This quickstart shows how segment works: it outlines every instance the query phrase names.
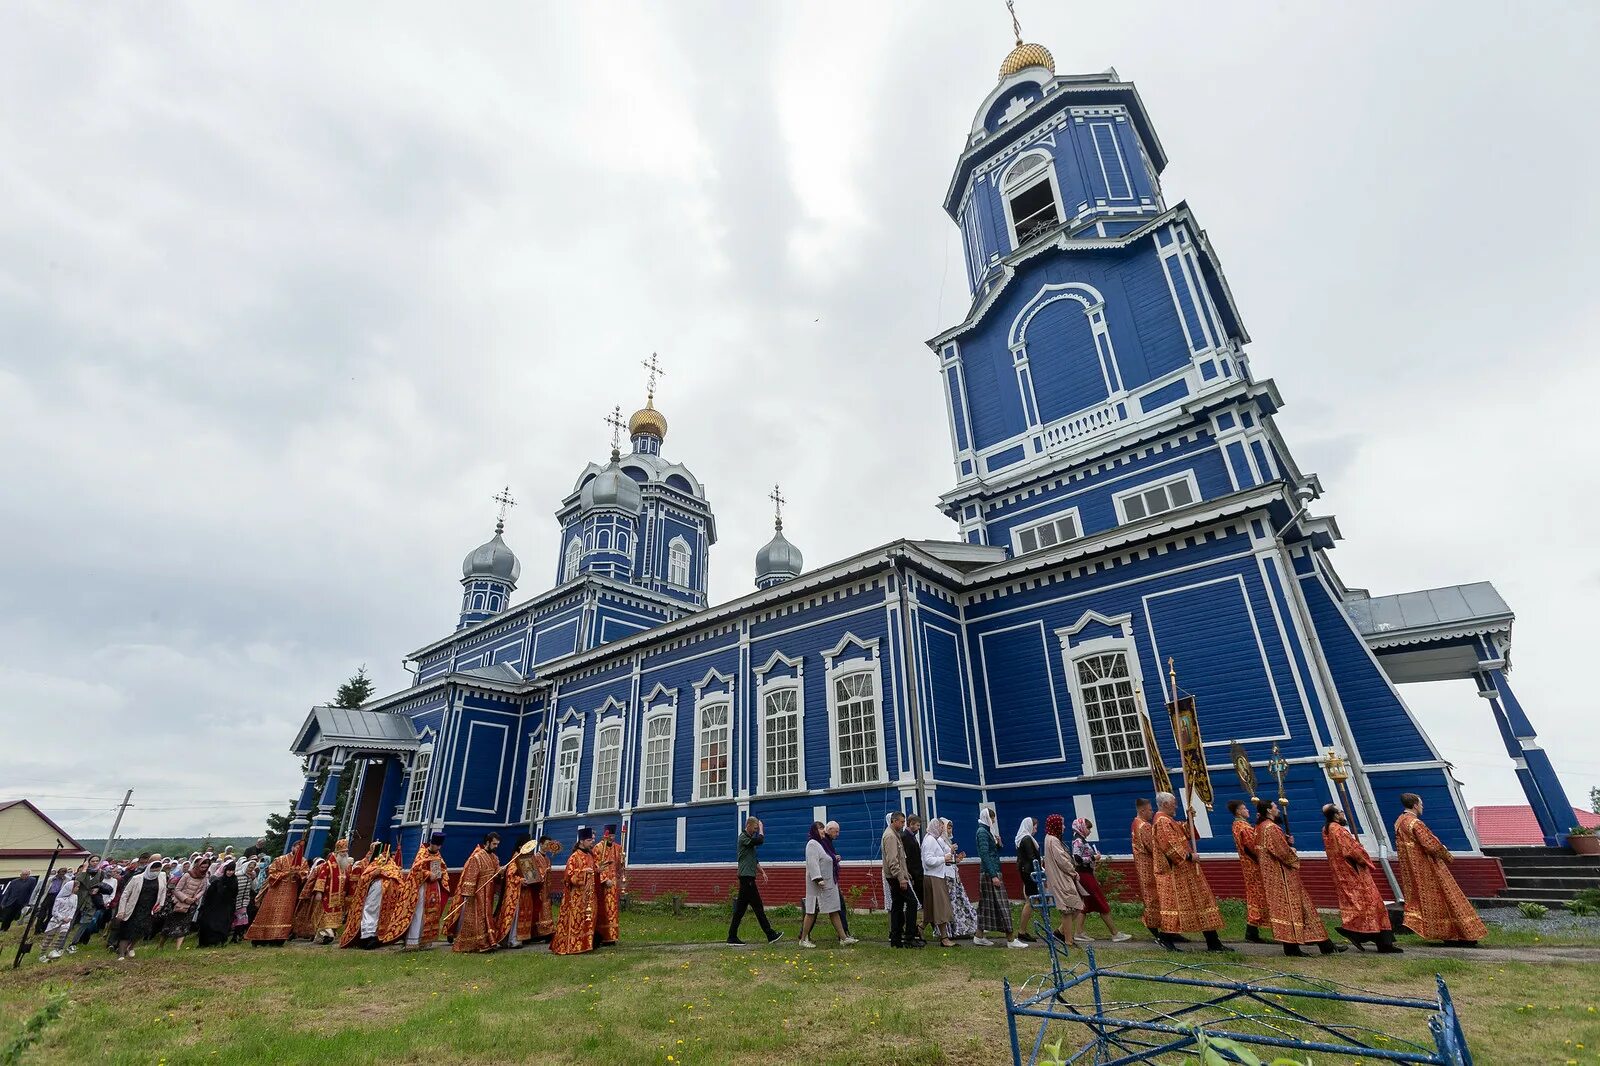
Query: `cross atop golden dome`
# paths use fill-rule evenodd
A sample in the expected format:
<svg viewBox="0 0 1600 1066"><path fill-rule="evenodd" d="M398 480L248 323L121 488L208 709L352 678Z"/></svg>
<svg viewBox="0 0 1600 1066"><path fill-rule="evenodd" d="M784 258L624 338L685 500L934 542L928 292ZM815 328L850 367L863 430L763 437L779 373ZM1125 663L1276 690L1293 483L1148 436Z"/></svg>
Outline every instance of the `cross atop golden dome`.
<svg viewBox="0 0 1600 1066"><path fill-rule="evenodd" d="M645 407L635 412L630 418L628 424L630 436L646 435L655 437L659 441L663 440L667 429L667 419L653 407L653 397L656 378L664 373L659 363L657 354L653 352L649 360L643 361L642 365L649 373L647 384L647 401Z"/></svg>
<svg viewBox="0 0 1600 1066"><path fill-rule="evenodd" d="M1023 41L1019 23L1015 11L1014 0L1006 0L1006 5L1011 18L1016 45L1003 61L999 69L999 78L1003 80L1030 66L1043 66L1054 75L1055 66L1052 54L1044 46Z"/></svg>

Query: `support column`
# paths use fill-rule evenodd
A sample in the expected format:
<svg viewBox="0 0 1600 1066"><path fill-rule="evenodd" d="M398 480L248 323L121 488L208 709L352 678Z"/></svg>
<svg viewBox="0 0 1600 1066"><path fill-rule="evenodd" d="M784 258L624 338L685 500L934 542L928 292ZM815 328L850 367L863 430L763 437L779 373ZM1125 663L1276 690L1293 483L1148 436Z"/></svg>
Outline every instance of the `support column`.
<svg viewBox="0 0 1600 1066"><path fill-rule="evenodd" d="M306 772L304 787L296 804L294 815L287 829L284 848L286 854L305 836L309 823L310 815L316 796L316 769Z"/></svg>
<svg viewBox="0 0 1600 1066"><path fill-rule="evenodd" d="M1567 831L1573 823L1573 808L1547 754L1538 742L1536 731L1513 693L1501 667L1489 667L1480 674L1480 696L1490 700L1508 750L1517 765L1517 774L1538 820L1547 845L1553 847L1565 846Z"/></svg>
<svg viewBox="0 0 1600 1066"><path fill-rule="evenodd" d="M346 757L343 752L336 751L330 758L327 775L316 815L312 820L307 838L306 854L309 861L321 856L326 849Z"/></svg>

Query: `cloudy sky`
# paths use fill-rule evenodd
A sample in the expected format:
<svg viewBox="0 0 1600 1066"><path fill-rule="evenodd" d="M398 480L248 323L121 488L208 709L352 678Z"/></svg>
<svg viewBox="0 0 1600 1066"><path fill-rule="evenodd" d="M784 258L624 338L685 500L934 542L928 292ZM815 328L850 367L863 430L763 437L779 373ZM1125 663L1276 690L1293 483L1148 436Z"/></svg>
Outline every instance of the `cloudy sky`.
<svg viewBox="0 0 1600 1066"><path fill-rule="evenodd" d="M0 793L35 797L73 832L103 836L122 789L136 789L125 833L252 832L298 789L288 743L307 710L364 662L385 692L406 683L399 657L454 625L461 556L489 533L501 484L520 498L506 537L524 560L524 594L549 585L558 552L551 512L580 469L607 448L606 411L642 401L641 358L661 352L668 452L703 477L720 521L711 582L717 600L748 589L753 551L770 535L769 486L783 482L789 531L814 565L899 536L953 536L932 501L952 480L942 401L925 339L961 317L966 299L957 232L938 207L964 135L1011 41L1002 3L728 3L334 7L8 4L0 24L0 432ZM1190 202L1219 251L1252 334L1255 371L1276 378L1288 403L1279 420L1305 469L1320 472L1347 540L1334 557L1346 582L1381 593L1489 578L1518 611L1514 681L1576 801L1600 780L1593 642L1600 608L1593 398L1600 390L1596 145L1587 117L1600 111L1600 5L1436 3L1067 5L1020 0L1026 35L1051 47L1063 72L1115 68L1138 84L1170 156L1166 197ZM1485 707L1465 682L1407 690L1477 803L1522 801Z"/></svg>

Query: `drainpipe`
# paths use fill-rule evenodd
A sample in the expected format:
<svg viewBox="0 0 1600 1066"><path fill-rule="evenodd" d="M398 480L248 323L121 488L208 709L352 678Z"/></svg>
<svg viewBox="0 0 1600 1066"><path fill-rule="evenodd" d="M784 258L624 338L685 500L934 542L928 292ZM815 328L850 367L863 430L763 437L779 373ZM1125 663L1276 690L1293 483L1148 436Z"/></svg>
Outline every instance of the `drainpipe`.
<svg viewBox="0 0 1600 1066"><path fill-rule="evenodd" d="M1327 697L1328 720L1336 732L1357 781L1356 793L1360 798L1364 816L1371 829L1379 854L1379 862L1396 901L1404 902L1404 895L1389 858L1387 838L1381 813L1376 804L1361 756L1355 744L1309 612L1292 559L1283 538L1310 506L1309 498L1284 527L1275 533L1274 538L1290 589L1289 599L1307 641L1308 649Z"/></svg>
<svg viewBox="0 0 1600 1066"><path fill-rule="evenodd" d="M897 554L895 561L895 573L897 578L904 672L906 680L905 689L906 705L911 725L915 785L917 796L918 815L925 820L928 816L927 784L924 769L924 748L915 670L914 641L912 636L908 587L904 556Z"/></svg>

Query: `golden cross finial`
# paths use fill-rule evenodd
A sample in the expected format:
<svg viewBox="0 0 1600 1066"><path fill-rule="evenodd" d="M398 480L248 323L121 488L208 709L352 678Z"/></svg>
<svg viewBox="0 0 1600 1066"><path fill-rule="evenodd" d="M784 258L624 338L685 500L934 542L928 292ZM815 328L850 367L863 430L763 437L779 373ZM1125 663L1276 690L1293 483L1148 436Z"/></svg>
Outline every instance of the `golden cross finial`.
<svg viewBox="0 0 1600 1066"><path fill-rule="evenodd" d="M500 505L498 515L496 531L497 534L503 531L504 522L511 507L515 506L516 502L510 493L509 486L505 486L499 493L491 498Z"/></svg>
<svg viewBox="0 0 1600 1066"><path fill-rule="evenodd" d="M785 499L782 495L779 486L775 483L772 493L767 497L774 502L775 527L779 530L782 530L782 509Z"/></svg>
<svg viewBox="0 0 1600 1066"><path fill-rule="evenodd" d="M657 377L664 376L664 370L660 367L657 353L652 352L649 360L642 361L641 365L648 370L647 389L647 402L653 402L653 395Z"/></svg>
<svg viewBox="0 0 1600 1066"><path fill-rule="evenodd" d="M621 430L626 426L626 422L622 419L620 405L615 405L613 411L603 420L612 428L611 444L614 452L619 450Z"/></svg>
<svg viewBox="0 0 1600 1066"><path fill-rule="evenodd" d="M1015 11L1014 0L1006 0L1006 6L1011 18L1016 43L1020 46L1023 42L1020 27Z"/></svg>

